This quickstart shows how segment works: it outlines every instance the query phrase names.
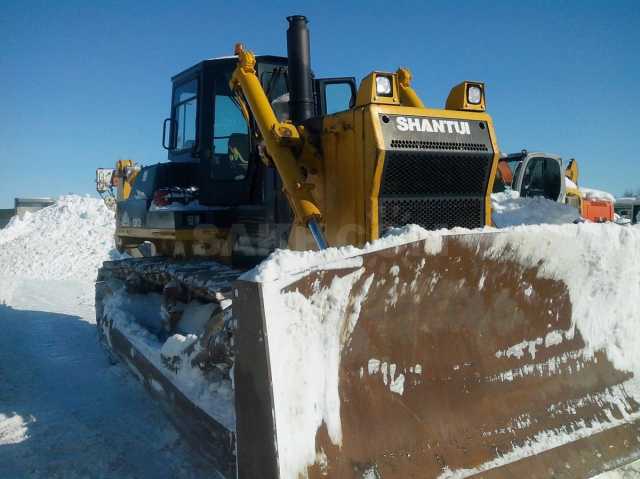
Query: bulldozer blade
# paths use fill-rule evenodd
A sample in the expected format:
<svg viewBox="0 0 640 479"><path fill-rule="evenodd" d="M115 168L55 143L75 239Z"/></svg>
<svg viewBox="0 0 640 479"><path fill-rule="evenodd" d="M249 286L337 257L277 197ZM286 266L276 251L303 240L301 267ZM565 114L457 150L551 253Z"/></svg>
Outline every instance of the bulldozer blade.
<svg viewBox="0 0 640 479"><path fill-rule="evenodd" d="M615 367L605 348L591 350L575 317L568 285L544 273L542 264L527 264L506 253L497 255L494 246L502 233L477 233L424 239L373 251L360 252L277 276L257 273L235 282L234 315L237 319L235 376L238 473L240 478L356 478L360 479L485 477L492 478L587 478L640 457L640 431L637 381L633 372Z"/></svg>

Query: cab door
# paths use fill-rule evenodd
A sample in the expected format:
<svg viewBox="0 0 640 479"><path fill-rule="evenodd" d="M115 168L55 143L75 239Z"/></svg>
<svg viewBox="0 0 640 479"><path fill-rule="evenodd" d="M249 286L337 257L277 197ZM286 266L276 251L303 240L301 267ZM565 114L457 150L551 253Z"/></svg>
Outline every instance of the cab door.
<svg viewBox="0 0 640 479"><path fill-rule="evenodd" d="M170 124L170 136L168 140L163 136L163 145L168 151L168 160L175 162L186 162L193 161L198 156L197 151L201 135L198 129L198 119L201 114L200 109L201 83L199 70L194 72L175 82L173 88L171 112L171 117L166 120L163 135L167 133L167 123Z"/></svg>

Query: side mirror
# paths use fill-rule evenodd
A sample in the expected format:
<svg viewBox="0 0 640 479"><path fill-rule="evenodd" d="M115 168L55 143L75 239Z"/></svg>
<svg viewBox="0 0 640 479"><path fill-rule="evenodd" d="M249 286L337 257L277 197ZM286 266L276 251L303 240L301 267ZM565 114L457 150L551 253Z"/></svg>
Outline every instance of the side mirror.
<svg viewBox="0 0 640 479"><path fill-rule="evenodd" d="M316 110L320 116L331 114L352 108L355 104L357 92L355 78L353 77L343 77L339 78L328 78L315 80L315 87L317 93L316 100Z"/></svg>
<svg viewBox="0 0 640 479"><path fill-rule="evenodd" d="M173 126L176 122L170 118L166 118L163 123L162 141L162 145L164 149L170 150L175 149L174 135L171 134L174 130ZM168 143L167 140L167 132L169 134ZM167 129L167 124L169 124L168 132Z"/></svg>

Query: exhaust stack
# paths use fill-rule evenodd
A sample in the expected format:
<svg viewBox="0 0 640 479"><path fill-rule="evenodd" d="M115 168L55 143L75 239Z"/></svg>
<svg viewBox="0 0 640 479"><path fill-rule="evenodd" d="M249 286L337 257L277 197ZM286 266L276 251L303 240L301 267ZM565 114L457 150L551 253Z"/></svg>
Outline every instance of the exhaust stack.
<svg viewBox="0 0 640 479"><path fill-rule="evenodd" d="M288 74L290 82L290 118L294 124L298 124L315 115L315 109L310 61L310 48L308 24L307 17L300 15L286 17L290 25L287 31Z"/></svg>

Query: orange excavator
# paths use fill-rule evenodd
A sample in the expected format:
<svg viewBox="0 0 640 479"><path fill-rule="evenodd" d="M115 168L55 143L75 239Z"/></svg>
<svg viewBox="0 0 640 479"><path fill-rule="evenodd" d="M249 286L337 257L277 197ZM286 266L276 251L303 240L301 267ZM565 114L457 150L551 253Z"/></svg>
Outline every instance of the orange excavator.
<svg viewBox="0 0 640 479"><path fill-rule="evenodd" d="M502 156L499 161L497 172L497 180L494 185L494 191L500 191L506 187L518 192L521 197L542 197L575 207L583 219L598 223L614 221L614 200L605 196L592 194L590 190L582 190L578 185L578 165L575 159L570 160L563 172L563 161L561 157L554 154L522 150L521 152Z"/></svg>

